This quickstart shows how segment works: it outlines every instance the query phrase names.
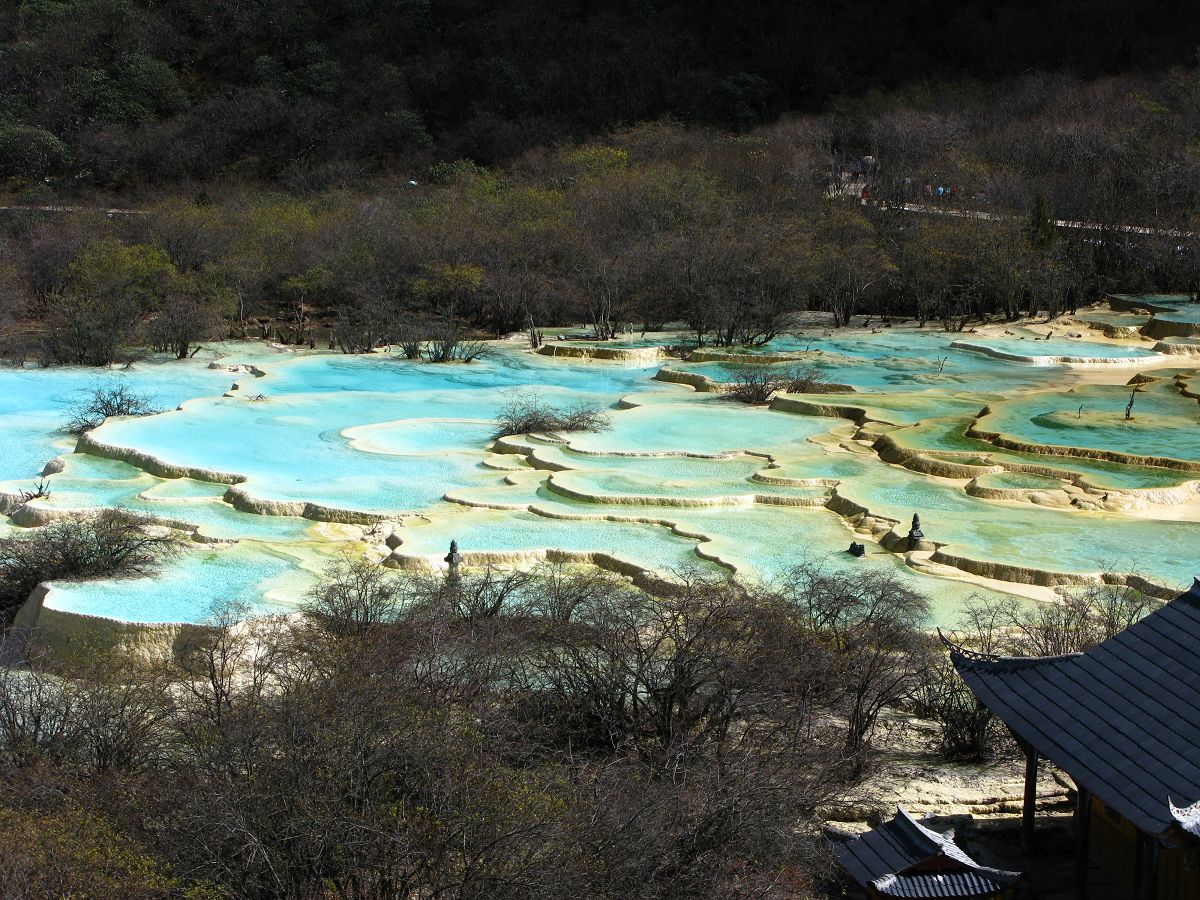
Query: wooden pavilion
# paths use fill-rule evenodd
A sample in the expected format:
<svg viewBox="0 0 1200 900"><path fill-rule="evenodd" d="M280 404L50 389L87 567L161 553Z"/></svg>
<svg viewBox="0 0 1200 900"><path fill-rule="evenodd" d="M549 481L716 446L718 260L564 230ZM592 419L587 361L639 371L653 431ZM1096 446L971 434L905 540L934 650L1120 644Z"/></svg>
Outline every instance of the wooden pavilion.
<svg viewBox="0 0 1200 900"><path fill-rule="evenodd" d="M1048 759L1072 779L1076 787L1076 896L1086 897L1088 860L1093 860L1141 900L1200 900L1200 578L1190 590L1086 653L1055 657L1016 658L982 655L951 645L952 662L978 698L1008 726L1027 757L1021 841L1028 850L1033 842L1038 759Z"/></svg>
<svg viewBox="0 0 1200 900"><path fill-rule="evenodd" d="M835 857L843 869L870 897L929 898L945 897L962 898L1005 898L1015 896L1021 873L1000 870L979 865L958 846L952 833L940 833L913 818L901 806L893 819L858 837L833 831Z"/></svg>

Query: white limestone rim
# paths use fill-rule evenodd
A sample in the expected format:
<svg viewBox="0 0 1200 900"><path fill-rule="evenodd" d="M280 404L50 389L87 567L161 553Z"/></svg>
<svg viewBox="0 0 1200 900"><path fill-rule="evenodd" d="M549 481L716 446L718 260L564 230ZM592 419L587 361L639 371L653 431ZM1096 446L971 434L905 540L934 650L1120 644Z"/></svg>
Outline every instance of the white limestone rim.
<svg viewBox="0 0 1200 900"><path fill-rule="evenodd" d="M355 524L374 524L385 520L417 516L417 510L374 511L328 505L311 501L262 498L252 493L246 476L198 467L169 463L145 451L109 444L99 439L93 430L80 436L75 451L122 461L162 478L185 478L230 486L222 499L240 512L302 518L316 521Z"/></svg>
<svg viewBox="0 0 1200 900"><path fill-rule="evenodd" d="M479 567L491 565L535 565L542 562L561 563L573 563L589 565L630 578L635 585L651 591L675 587L677 583L661 574L630 563L604 551L579 551L550 548L532 548L519 551L467 551L462 553L463 564L470 567ZM404 570L435 571L444 568L440 554L407 554L397 547L382 563L385 567ZM710 560L733 573L733 568L718 560Z"/></svg>
<svg viewBox="0 0 1200 900"><path fill-rule="evenodd" d="M1171 600L1182 594L1182 589L1172 588L1135 574L1123 575L1099 572L1059 572L992 561L980 560L950 552L943 546L934 551L930 560L959 569L967 573L999 581L1050 587L1099 585L1103 584L1123 585L1160 600Z"/></svg>
<svg viewBox="0 0 1200 900"><path fill-rule="evenodd" d="M979 559L961 554L953 549L953 542L927 541L923 549L931 550L930 560L959 570L965 573L994 581L1048 587L1101 584L1125 585L1156 599L1171 600L1183 591L1136 574L1121 574L1097 572L1069 572L1022 566L1007 562ZM855 527L868 526L873 537L883 547L897 553L909 551L907 535L895 530L900 523L872 514L869 509L854 501L839 495L835 489L827 508L839 513ZM886 532L880 533L889 521L893 523Z"/></svg>
<svg viewBox="0 0 1200 900"><path fill-rule="evenodd" d="M670 367L663 367L654 375L654 380L669 383L690 386L696 391L702 393L728 393L732 387L732 383L718 381L702 373L688 371ZM826 389L821 394L853 394L859 392L853 386L835 382L822 382ZM772 360L763 360L764 363Z"/></svg>
<svg viewBox="0 0 1200 900"><path fill-rule="evenodd" d="M930 560L960 571L967 575L1006 583L1047 587L1109 583L1125 584L1154 597L1170 599L1179 592L1140 576L1112 576L1101 573L1058 572L963 556L946 549L950 545L923 540L918 550L931 551ZM629 577L650 589L673 583L662 575L603 551L578 551L544 547L509 551L469 551L463 554L466 565L500 565L534 563L542 561L588 563ZM856 502L840 496L834 488L825 507L840 516L853 533L866 534L883 549L905 556L906 563L913 565L907 536L895 531L900 522L887 517L877 516ZM669 528L673 534L697 541L694 554L735 574L739 571L736 563L724 557L712 544L720 545L724 540L687 525L686 520L653 516L625 516L606 513L593 515L568 513L538 509L536 502L525 506L530 512L547 518L570 519L598 518L656 525ZM439 568L440 554L408 554L403 551L403 536L388 543L391 551L381 564L393 568ZM57 614L150 629L169 627L202 627L187 623L139 623L55 609Z"/></svg>
<svg viewBox="0 0 1200 900"><path fill-rule="evenodd" d="M1159 341L1151 348L1156 352L1167 355L1188 356L1200 356L1200 342L1196 343L1174 343L1163 341Z"/></svg>
<svg viewBox="0 0 1200 900"><path fill-rule="evenodd" d="M124 628L144 630L148 631L190 629L204 630L207 626L203 623L177 621L155 622L141 622L110 617L58 608L52 604L56 586L54 582L45 582L38 585L23 604L19 608L13 623L17 627L30 629L37 628L43 611L48 611L63 617L84 622L89 622L101 627L116 625ZM264 613L263 616L254 616L251 618L264 618L275 613Z"/></svg>
<svg viewBox="0 0 1200 900"><path fill-rule="evenodd" d="M352 448L360 452L399 457L439 457L451 454L478 454L487 452L486 447L491 438L481 447L445 447L431 450L415 451L400 451L382 446L374 441L373 436L378 433L425 426L449 426L470 425L495 426L491 420L462 417L419 417L391 420L383 422L350 426L338 432Z"/></svg>
<svg viewBox="0 0 1200 900"><path fill-rule="evenodd" d="M1054 444L1038 444L1010 437L1001 432L989 430L982 426L983 420L994 413L990 407L986 407L966 430L966 436L983 440L1002 448L1030 454L1093 459L1124 464L1162 468L1184 471L1200 471L1200 461L1184 460L1170 457L1130 454L1119 451Z"/></svg>
<svg viewBox="0 0 1200 900"><path fill-rule="evenodd" d="M663 347L611 347L589 344L546 341L535 352L540 356L572 358L571 359L650 363L663 359L672 357Z"/></svg>
<svg viewBox="0 0 1200 900"><path fill-rule="evenodd" d="M54 522L95 513L110 507L94 506L71 507L47 505L36 498L28 501L12 493L0 493L0 514L9 517L16 526L22 528L39 528ZM169 529L186 533L196 543L221 546L237 543L236 539L219 538L205 532L205 526L180 519L151 515L152 523ZM203 502L222 502L214 498L206 498Z"/></svg>
<svg viewBox="0 0 1200 900"><path fill-rule="evenodd" d="M1183 477L1188 470L1172 468L1168 471L1180 472L1181 478L1177 484L1146 487L1119 487L1101 484L1091 480L1087 474L1056 467L1049 460L1045 466L1034 462L1020 463L1007 460L994 460L988 465L980 466L954 462L955 457L968 458L987 457L987 451L928 451L907 447L897 440L895 432L877 436L872 447L882 460L922 474L954 479L974 479L984 475L1005 472L1039 475L1068 482L1089 493L1123 495L1148 504L1169 506L1190 502L1200 490L1200 480ZM1046 454L1042 455L1079 459L1084 457L1066 454ZM990 492L1008 490L984 486L982 490ZM982 498L990 495L977 493ZM991 499L1004 499L998 495Z"/></svg>
<svg viewBox="0 0 1200 900"><path fill-rule="evenodd" d="M671 528L674 534L699 541L696 551L698 556L730 566L732 571L737 571L737 565L705 546L722 540L694 527L682 527L687 521L686 509L714 505L710 503L664 504L657 498L643 498L629 504L632 513L625 515L607 510L595 513L548 510L541 508L536 500L503 505L448 495L445 499L462 505L482 508L524 510L549 518L569 520L603 520L658 525ZM1021 566L1001 561L978 559L952 551L953 542L941 542L926 539L916 548L933 552L932 560L970 575L1008 583L1047 587L1100 583L1103 573L1067 572ZM836 514L857 534L867 535L884 549L897 554L906 554L912 550L899 520L874 513L867 507L840 494L835 486L824 503L805 504L810 508L822 506ZM1171 589L1139 576L1122 577L1122 582L1154 596L1175 596ZM633 512L639 505L654 506L659 510L679 509L679 515L665 514L643 515ZM502 551L499 556L487 557L494 563L525 551ZM609 506L625 506L618 498L602 497L600 501Z"/></svg>
<svg viewBox="0 0 1200 900"><path fill-rule="evenodd" d="M747 506L757 503L800 507L824 506L827 496L804 496L790 497L786 495L762 494L755 492L742 492L730 494L715 493L709 496L693 497L680 497L668 495L636 494L609 494L582 490L576 487L566 486L556 481L554 472L547 478L545 483L548 490L559 495L580 502L619 505L678 507Z"/></svg>
<svg viewBox="0 0 1200 900"><path fill-rule="evenodd" d="M1013 502L1042 503L1067 508L1071 506L1071 498L1063 484L1038 487L998 487L980 484L978 478L974 478L964 486L964 492L977 498Z"/></svg>
<svg viewBox="0 0 1200 900"><path fill-rule="evenodd" d="M967 341L953 341L950 348L973 352L1005 360L1021 362L1040 367L1064 366L1070 368L1132 368L1162 365L1170 362L1163 353L1156 353L1152 356L1106 357L1093 357L1070 355L1055 355L1021 354Z"/></svg>
<svg viewBox="0 0 1200 900"><path fill-rule="evenodd" d="M230 502L237 507L239 502L245 505L244 511L261 512L266 514L300 516L318 521L349 522L364 524L370 524L405 517L405 513L386 513L382 514L366 513L356 510L345 510L302 501L262 501L247 494L244 489L232 487L226 493L226 502ZM199 480L236 485L245 480L243 476L229 475L225 473L214 473L201 469L186 470L179 475L167 475L162 477L191 477ZM849 515L858 515L881 526L889 524L893 526L899 524L891 520L873 516L865 508L859 507ZM678 452L611 454L604 451L591 451L598 455L619 455L652 456L665 455L708 456L704 454ZM891 550L900 543L906 541L906 537L895 533L890 526L882 536ZM827 503L814 505L823 505L846 518L846 513L838 507L840 498L834 489ZM963 557L972 565L979 567L988 566L1010 569L1014 568L1005 564L971 560ZM123 453L136 453L164 467L169 465L147 454L114 447L112 451ZM1060 574L1065 578L1083 577L1068 573L1043 573L1044 578L1057 578ZM733 451L719 454L718 459L743 453L750 455L760 455L747 451ZM615 498L607 497L599 497L600 502L613 503ZM768 495L762 502L778 502L777 498ZM684 534L699 539L712 540L701 535ZM559 551L547 549L548 553L568 553L568 551ZM93 445L100 447L108 447L98 440ZM1021 579L1013 578L1013 583L1028 583ZM681 506L698 505L710 505L709 504L680 504ZM865 410L855 409L860 413L865 417ZM91 447L87 447L83 452L92 452ZM130 460L122 455L115 458ZM1070 456L1076 454L1064 453L1059 455ZM704 554L698 551L698 555L705 559ZM589 551L586 556L597 555ZM767 459L771 459L770 455L763 454ZM225 480L235 478L240 481ZM108 455L100 452L95 455ZM985 408L982 415L989 411ZM755 494L755 502L759 502ZM972 570L962 568L968 572ZM658 502L657 497L653 502Z"/></svg>

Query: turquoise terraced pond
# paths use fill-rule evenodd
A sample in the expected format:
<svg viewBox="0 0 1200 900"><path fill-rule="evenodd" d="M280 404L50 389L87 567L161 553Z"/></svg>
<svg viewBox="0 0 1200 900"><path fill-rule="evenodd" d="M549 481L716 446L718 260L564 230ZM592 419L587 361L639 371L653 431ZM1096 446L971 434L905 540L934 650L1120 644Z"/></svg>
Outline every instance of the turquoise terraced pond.
<svg viewBox="0 0 1200 900"><path fill-rule="evenodd" d="M414 363L384 353L361 357L275 352L255 344L225 344L218 359L139 364L127 371L103 373L153 396L160 415L108 421L80 444L59 432L63 402L98 379L95 370L0 369L0 485L13 532L82 509L124 506L192 533L196 542L153 579L54 585L45 603L50 609L137 622L196 622L223 602L241 602L262 613L293 610L321 567L338 553L359 553L398 568L437 565L455 539L471 563L528 564L542 558L587 561L634 576L668 579L689 566L771 580L801 561L821 557L844 569L884 566L934 598L933 624L951 624L972 593L1041 590L1106 570L1137 573L1170 590L1189 583L1200 544L1200 410L1180 361L1138 391L1132 419L1123 418L1132 373L1164 367L1164 358L1130 342L1019 339L1016 335L969 336L972 342L1015 353L1117 359L1121 367L1091 369L1027 363L950 345L963 336L897 327L886 331L782 336L760 352L790 355L775 365L817 365L823 379L852 386L854 393L783 397L770 408L745 406L654 377L661 367L721 383L736 377L736 363L668 361L613 362L542 356L501 344L479 363L445 366ZM606 407L613 427L598 433L493 439L493 418L511 395L531 390L555 405L588 402ZM50 496L20 508L19 496L53 457L64 457ZM939 550L908 555L901 539L914 512ZM633 338L625 346L671 344L669 337ZM852 539L869 546L862 560L844 553ZM966 492L973 473L994 497Z"/></svg>

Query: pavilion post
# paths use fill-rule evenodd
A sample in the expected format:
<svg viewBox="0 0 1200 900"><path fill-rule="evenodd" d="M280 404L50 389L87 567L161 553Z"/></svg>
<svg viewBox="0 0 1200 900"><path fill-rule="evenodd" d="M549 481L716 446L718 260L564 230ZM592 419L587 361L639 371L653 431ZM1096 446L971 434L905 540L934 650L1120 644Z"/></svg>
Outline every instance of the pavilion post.
<svg viewBox="0 0 1200 900"><path fill-rule="evenodd" d="M1022 813L1021 834L1021 849L1026 855L1033 852L1036 806L1037 782L1039 755L1036 749L1025 741L1018 737L1017 742L1025 754L1026 760Z"/></svg>
<svg viewBox="0 0 1200 900"><path fill-rule="evenodd" d="M1136 894L1137 900L1155 900L1157 886L1157 868L1159 852L1159 843L1155 837L1139 831L1137 847L1137 883Z"/></svg>
<svg viewBox="0 0 1200 900"><path fill-rule="evenodd" d="M1077 784L1077 791L1074 828L1075 832L1075 863L1076 897L1080 900L1086 900L1088 889L1088 872L1090 861L1090 839L1091 793Z"/></svg>

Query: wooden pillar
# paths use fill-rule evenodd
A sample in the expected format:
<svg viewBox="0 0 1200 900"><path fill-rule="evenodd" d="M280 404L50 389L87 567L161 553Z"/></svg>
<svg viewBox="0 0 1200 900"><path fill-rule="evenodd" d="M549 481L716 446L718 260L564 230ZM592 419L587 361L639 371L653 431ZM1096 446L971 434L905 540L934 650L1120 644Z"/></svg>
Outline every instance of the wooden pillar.
<svg viewBox="0 0 1200 900"><path fill-rule="evenodd" d="M1154 900L1157 888L1157 868L1159 853L1159 842L1155 837L1139 831L1137 841L1137 877L1136 894L1137 900Z"/></svg>
<svg viewBox="0 0 1200 900"><path fill-rule="evenodd" d="M1077 784L1077 793L1074 824L1075 836L1075 872L1077 900L1086 900L1088 887L1088 871L1090 860L1091 793Z"/></svg>
<svg viewBox="0 0 1200 900"><path fill-rule="evenodd" d="M1021 832L1021 849L1026 855L1033 852L1036 805L1037 782L1039 755L1035 748L1023 741L1018 741L1026 757L1025 777L1023 798Z"/></svg>

